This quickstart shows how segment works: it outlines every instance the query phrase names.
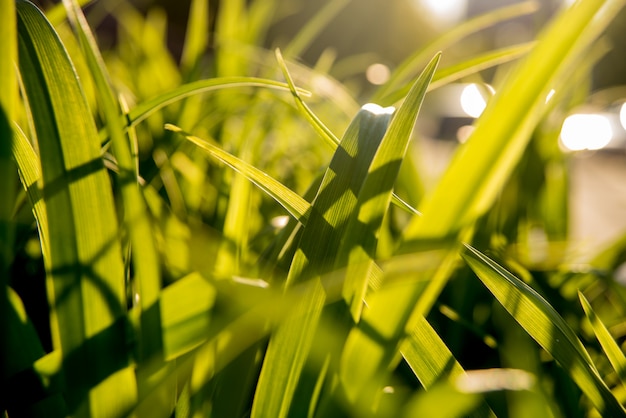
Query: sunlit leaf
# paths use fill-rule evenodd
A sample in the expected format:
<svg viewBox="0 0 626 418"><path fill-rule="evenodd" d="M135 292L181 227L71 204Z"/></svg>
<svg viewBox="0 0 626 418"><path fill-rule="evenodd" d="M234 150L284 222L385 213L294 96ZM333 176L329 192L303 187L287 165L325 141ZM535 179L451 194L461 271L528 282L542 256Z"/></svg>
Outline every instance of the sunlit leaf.
<svg viewBox="0 0 626 418"><path fill-rule="evenodd" d="M570 327L548 302L534 290L489 258L467 244L467 251L462 256L483 283L500 303L536 342L555 358L591 401L603 416L626 416L626 412L605 384L584 346Z"/></svg>

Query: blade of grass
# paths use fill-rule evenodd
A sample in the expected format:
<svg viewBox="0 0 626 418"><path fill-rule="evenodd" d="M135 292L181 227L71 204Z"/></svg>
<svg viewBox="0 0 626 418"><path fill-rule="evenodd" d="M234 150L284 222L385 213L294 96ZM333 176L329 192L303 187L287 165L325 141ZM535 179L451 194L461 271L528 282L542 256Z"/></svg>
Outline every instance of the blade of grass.
<svg viewBox="0 0 626 418"><path fill-rule="evenodd" d="M478 277L499 302L536 342L555 358L603 416L626 416L626 412L606 385L600 376L591 358L583 345L574 332L548 302L529 286L479 251L466 244L467 251L462 256Z"/></svg>
<svg viewBox="0 0 626 418"><path fill-rule="evenodd" d="M38 227L39 231L48 231L47 212L45 208L45 203L40 186L41 176L41 169L39 165L39 159L27 137L18 125L14 125L14 136L12 144L14 158L17 164L20 179L23 186L28 195ZM42 251L44 258L50 258L49 249L48 232L40 232L40 240Z"/></svg>
<svg viewBox="0 0 626 418"><path fill-rule="evenodd" d="M466 61L443 68L439 69L435 74L428 88L428 92L434 90L440 87L481 71L516 59L528 53L536 43L534 42L530 42L492 51L479 55L474 56ZM404 98L412 86L408 84L380 99L382 104L391 105Z"/></svg>
<svg viewBox="0 0 626 418"><path fill-rule="evenodd" d="M252 407L251 417L286 417L288 413L300 374L313 342L314 331L320 318L325 299L324 289L319 280L313 280L308 283L305 290L307 297L294 307L294 311L289 316L281 325L270 340L256 390Z"/></svg>
<svg viewBox="0 0 626 418"><path fill-rule="evenodd" d="M31 114L37 134L41 160L43 193L49 228L40 232L49 235L50 256L45 260L51 308L53 345L62 351L67 388L66 398L69 412L78 415L99 415L120 416L126 413L135 401L136 387L133 370L127 367L120 370L108 361L110 351L125 353L124 335L119 335L86 348L85 341L108 327L122 317L125 304L124 276L111 191L105 169L100 156L97 130L89 112L84 112L88 107L71 63L57 35L40 11L31 3L17 1L20 70L30 105Z"/></svg>
<svg viewBox="0 0 626 418"><path fill-rule="evenodd" d="M376 91L370 100L378 102L384 97L390 94L414 74L418 72L438 51L443 51L457 42L470 35L488 27L503 21L532 13L537 10L539 4L535 1L526 1L505 7L480 15L461 24L446 32L426 46L405 60L391 75L388 81Z"/></svg>
<svg viewBox="0 0 626 418"><path fill-rule="evenodd" d="M263 87L281 90L288 90L289 86L283 83L272 80L252 77L244 77L234 76L208 79L191 82L159 95L136 106L129 111L125 119L128 128L135 126L157 111L166 106L193 95L201 94L206 92L228 88L259 87ZM311 95L307 90L298 89L299 93L305 95ZM105 133L102 139L106 139Z"/></svg>
<svg viewBox="0 0 626 418"><path fill-rule="evenodd" d="M199 138L184 132L182 129L174 125L166 124L165 129L181 134L188 140L207 152L212 156L243 175L280 204L296 219L303 223L306 223L310 212L310 204L304 199L281 183L262 171L240 159L213 145Z"/></svg>
<svg viewBox="0 0 626 418"><path fill-rule="evenodd" d="M295 102L301 113L313 128L331 147L334 151L338 147L340 140L334 134L313 112L302 99L301 94L295 84L289 72L285 62L279 49L275 49L275 54L280 68L286 80ZM418 211L393 193L392 198L392 202L409 213L416 215L421 215Z"/></svg>
<svg viewBox="0 0 626 418"><path fill-rule="evenodd" d="M0 177L4 183L0 197L0 314L3 318L7 316L10 309L7 292L8 286L9 268L13 259L13 253L15 233L12 216L14 208L17 188L16 183L17 179L15 163L12 159L12 139L13 135L11 124L16 114L17 92L17 80L15 74L14 64L17 59L17 41L16 18L14 2L10 0L0 0L0 14L3 18L3 22L0 28L0 89L1 93L0 98ZM0 376L3 380L7 377L4 371L8 370L7 362L11 361L3 344L0 344L0 367L3 371ZM0 335L3 341L8 341L8 326L3 322L0 326Z"/></svg>
<svg viewBox="0 0 626 418"><path fill-rule="evenodd" d="M605 325L604 324L594 311L591 305L585 297L583 293L579 291L578 293L581 304L585 312L587 318L591 324L597 339L600 343L604 352L617 374L623 385L626 383L626 357L619 346L615 341Z"/></svg>
<svg viewBox="0 0 626 418"><path fill-rule="evenodd" d="M181 56L181 68L187 72L191 72L193 68L197 66L208 45L209 23L209 2L202 0L193 0L190 5L187 24L187 30L185 36L185 40L183 44L183 50Z"/></svg>
<svg viewBox="0 0 626 418"><path fill-rule="evenodd" d="M284 50L287 57L295 57L299 56L308 48L315 38L315 37L319 35L326 26L351 0L337 0L328 3L306 23L304 27L298 31L297 35L291 40Z"/></svg>
<svg viewBox="0 0 626 418"><path fill-rule="evenodd" d="M136 294L139 298L142 313L139 346L140 357L146 357L161 350L161 337L158 311L153 308L158 301L161 284L160 264L145 203L140 191L129 141L124 132L124 127L120 120L121 108L113 92L106 67L84 15L75 0L64 0L69 19L78 38L84 56L85 56L95 83L107 130L112 143L112 150L118 163L121 192L124 208L124 224L128 231L130 238L133 264L137 287Z"/></svg>
<svg viewBox="0 0 626 418"><path fill-rule="evenodd" d="M339 248L335 265L338 269L347 266L346 280L344 284L343 296L350 307L351 312L356 323L359 321L365 295L368 285L368 274L359 273L363 262L373 263L377 245L377 240L384 216L388 209L394 184L402 162L407 151L417 117L429 84L440 60L441 54L436 54L425 68L395 115L382 139L358 193L358 201L345 232L345 236Z"/></svg>

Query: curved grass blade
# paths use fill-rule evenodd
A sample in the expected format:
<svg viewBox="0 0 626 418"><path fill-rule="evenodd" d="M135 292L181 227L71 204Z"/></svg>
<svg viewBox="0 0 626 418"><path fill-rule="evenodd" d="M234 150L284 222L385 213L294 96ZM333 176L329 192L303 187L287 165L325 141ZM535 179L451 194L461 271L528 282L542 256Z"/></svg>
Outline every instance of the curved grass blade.
<svg viewBox="0 0 626 418"><path fill-rule="evenodd" d="M132 108L123 119L127 129L137 125L162 108L191 96L213 91L229 88L262 87L280 90L290 90L287 84L268 79L253 77L234 76L232 77L221 77L209 79L199 80L188 83L143 102ZM100 134L101 140L104 141L108 138L108 132L103 130ZM307 96L311 94L308 91L298 88L298 93Z"/></svg>
<svg viewBox="0 0 626 418"><path fill-rule="evenodd" d="M521 44L492 51L479 55L474 56L468 60L448 67L439 69L435 74L428 88L428 92L434 90L440 87L489 68L509 62L518 58L528 53L535 44L535 41ZM402 99L409 91L412 85L408 84L404 87L402 87L381 99L381 103L387 105L391 105Z"/></svg>
<svg viewBox="0 0 626 418"><path fill-rule="evenodd" d="M39 159L27 137L18 125L14 125L14 136L12 144L14 158L17 164L20 180L24 188L28 195L38 227L40 231L48 231L47 212L45 208L45 203L40 186L41 176L41 169L39 165ZM50 257L49 251L48 232L40 232L40 241L44 258Z"/></svg>
<svg viewBox="0 0 626 418"><path fill-rule="evenodd" d="M373 101L379 101L393 92L401 84L418 72L438 51L442 51L471 34L474 33L503 21L532 13L537 10L539 4L535 1L527 1L498 9L478 16L463 23L446 32L440 37L436 39L407 59L392 73L389 79L374 95L371 99Z"/></svg>
<svg viewBox="0 0 626 418"><path fill-rule="evenodd" d="M530 287L479 251L466 244L467 251L462 256L478 277L500 303L533 339L551 355L565 370L603 416L621 417L626 416L626 412L601 378L593 362L585 348L574 332L548 302Z"/></svg>
<svg viewBox="0 0 626 418"><path fill-rule="evenodd" d="M275 49L276 58L298 108L300 109L301 113L313 128L331 147L334 151L338 147L340 140L334 134L313 112L302 99L301 95L294 83L279 49ZM392 202L397 206L414 215L420 215L420 213L406 202L393 193L392 196Z"/></svg>
<svg viewBox="0 0 626 418"><path fill-rule="evenodd" d="M109 181L100 154L98 134L80 85L69 58L54 30L35 6L25 1L17 1L20 70L37 136L42 170L42 184L49 229L39 231L48 235L49 255L45 260L50 301L52 305L51 324L54 347L61 350L67 387L66 396L69 412L81 416L94 415L123 416L135 402L136 388L133 370L128 366L124 330L118 328L98 345L85 342L117 322L124 315L125 295L123 266L117 232L117 223ZM108 354L112 351L121 353L127 364L114 363Z"/></svg>
<svg viewBox="0 0 626 418"><path fill-rule="evenodd" d="M617 374L623 385L626 384L626 357L619 346L615 341L605 325L596 314L588 301L585 297L583 293L579 291L578 293L581 304L598 340L600 343L604 352Z"/></svg>
<svg viewBox="0 0 626 418"><path fill-rule="evenodd" d="M306 223L310 212L310 204L304 199L281 183L262 171L216 146L213 145L197 137L186 133L180 128L174 125L166 124L165 129L181 134L188 140L207 152L212 156L243 175L280 204L296 219L302 223Z"/></svg>

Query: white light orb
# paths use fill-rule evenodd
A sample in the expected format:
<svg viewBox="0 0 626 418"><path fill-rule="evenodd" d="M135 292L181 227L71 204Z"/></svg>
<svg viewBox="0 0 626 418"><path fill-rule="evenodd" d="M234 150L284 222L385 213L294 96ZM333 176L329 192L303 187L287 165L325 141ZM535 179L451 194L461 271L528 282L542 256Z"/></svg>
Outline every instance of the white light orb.
<svg viewBox="0 0 626 418"><path fill-rule="evenodd" d="M464 112L469 116L474 118L478 118L482 113L486 107L487 104L483 96L479 90L479 87L475 84L468 84L463 90L461 94L460 101L461 106Z"/></svg>
<svg viewBox="0 0 626 418"><path fill-rule="evenodd" d="M561 134L561 140L563 145L569 150L573 151L602 149L608 145L613 137L613 132L609 119L602 115L596 114L574 114L567 117L562 125Z"/></svg>

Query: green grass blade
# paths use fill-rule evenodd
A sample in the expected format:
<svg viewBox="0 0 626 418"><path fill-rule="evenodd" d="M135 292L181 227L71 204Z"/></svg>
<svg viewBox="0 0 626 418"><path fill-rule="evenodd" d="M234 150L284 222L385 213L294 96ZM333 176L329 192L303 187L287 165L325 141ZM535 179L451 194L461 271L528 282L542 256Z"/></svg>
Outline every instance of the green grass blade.
<svg viewBox="0 0 626 418"><path fill-rule="evenodd" d="M395 114L378 148L359 191L357 205L346 229L345 234L337 255L336 267L341 268L347 265L347 270L343 293L354 319L358 324L368 284L368 275L358 273L363 262L373 262L377 244L377 240L384 216L388 209L393 189L401 164L407 151L417 117L429 84L440 60L441 54L437 54L432 59L413 86L399 110Z"/></svg>
<svg viewBox="0 0 626 418"><path fill-rule="evenodd" d="M347 129L326 170L319 189L313 201L309 219L300 239L298 247L288 275L287 285L326 273L335 265L339 247L349 220L354 213L357 203L358 195L375 154L387 128L393 108L382 108L376 105L369 104L363 106Z"/></svg>
<svg viewBox="0 0 626 418"><path fill-rule="evenodd" d="M3 185L0 195L0 316L5 317L8 313L10 308L7 294L9 274L9 268L13 259L15 231L12 217L16 198L17 171L12 156L12 122L16 114L17 92L17 80L15 74L14 64L17 59L17 36L15 10L14 2L10 0L0 0L0 14L3 20L0 26L0 89L1 93L0 98L0 179L2 179ZM10 361L3 344L0 348L0 367L3 371L0 375L2 379L6 378L4 371L8 369L6 363ZM8 341L8 326L3 322L0 326L0 337L4 341Z"/></svg>
<svg viewBox="0 0 626 418"><path fill-rule="evenodd" d="M530 287L473 247L467 245L467 252L463 253L463 257L478 277L499 302L536 342L555 358L586 395L602 415L615 417L626 416L626 412L603 381L585 348L574 332L548 302Z"/></svg>
<svg viewBox="0 0 626 418"><path fill-rule="evenodd" d="M390 78L374 95L371 100L377 102L391 93L415 74L439 51L443 51L457 42L472 34L503 21L532 13L538 9L538 3L534 1L526 1L498 9L476 17L456 26L408 58L393 72Z"/></svg>
<svg viewBox="0 0 626 418"><path fill-rule="evenodd" d="M112 150L117 160L119 171L119 180L124 208L124 224L130 236L132 259L136 281L136 292L133 292L133 298L138 295L141 308L140 352L143 357L161 350L159 315L155 309L161 286L160 264L146 206L139 188L129 140L124 133L124 127L120 120L121 109L111 87L108 72L84 15L75 0L64 0L67 12L94 80L105 121L105 125L112 143Z"/></svg>
<svg viewBox="0 0 626 418"><path fill-rule="evenodd" d="M201 0L193 0L190 5L189 16L187 23L187 29L183 46L183 50L181 56L181 67L189 73L193 68L199 64L200 60L208 45L209 23L209 2Z"/></svg>
<svg viewBox="0 0 626 418"><path fill-rule="evenodd" d="M578 295L586 316L591 324L596 337L600 343L604 352L615 370L623 385L626 383L626 357L619 346L615 341L606 326L596 314L588 301L585 297L582 292L579 291Z"/></svg>
<svg viewBox="0 0 626 418"><path fill-rule="evenodd" d="M536 43L530 42L487 52L483 54L474 56L466 61L443 68L440 68L435 74L432 81L429 86L428 91L434 90L440 87L489 68L509 62L518 58L528 53ZM405 86L400 88L381 99L381 103L387 105L391 105L402 99L410 91L411 83Z"/></svg>
<svg viewBox="0 0 626 418"><path fill-rule="evenodd" d="M446 377L452 377L460 375L464 373L463 369L445 344L436 332L424 317L420 317L415 326L401 345L400 350L407 363L425 389L429 389L437 382Z"/></svg>
<svg viewBox="0 0 626 418"><path fill-rule="evenodd" d="M127 122L127 127L132 127L141 122L160 109L166 106L191 96L217 90L228 88L261 87L282 90L288 90L289 86L284 83L262 78L233 76L234 77L224 77L201 80L188 83L143 102L130 110L126 118ZM298 89L300 94L307 95L311 95L307 90Z"/></svg>
<svg viewBox="0 0 626 418"><path fill-rule="evenodd" d="M303 367L313 341L313 336L321 315L325 299L325 291L319 280L313 280L302 290L306 292L307 297L295 306L293 310L271 338L261 372L252 408L251 417L286 417Z"/></svg>
<svg viewBox="0 0 626 418"><path fill-rule="evenodd" d="M310 45L313 41L322 31L331 20L348 4L350 0L338 0L328 3L315 15L310 19L308 21L303 28L299 30L295 37L291 40L284 50L287 57L296 57L301 55Z"/></svg>
<svg viewBox="0 0 626 418"><path fill-rule="evenodd" d="M16 125L14 128L14 136L12 144L13 148L13 155L17 165L21 182L24 188L27 193L32 206L34 215L40 230L40 240L43 254L46 259L50 256L49 252L47 212L45 208L45 203L40 185L41 177L41 168L39 164L39 159L27 137L21 129Z"/></svg>
<svg viewBox="0 0 626 418"><path fill-rule="evenodd" d="M216 146L195 136L186 133L176 126L168 124L164 128L183 135L188 140L207 152L212 156L243 175L280 204L295 218L305 224L309 215L310 205L307 201L281 183L262 171Z"/></svg>
<svg viewBox="0 0 626 418"><path fill-rule="evenodd" d="M172 359L190 351L205 341L209 326L210 316L216 297L216 290L209 282L197 273L193 273L180 279L164 289L160 296L160 305L163 333L164 355L165 359Z"/></svg>
<svg viewBox="0 0 626 418"><path fill-rule="evenodd" d="M301 94L296 87L286 65L286 64L279 49L276 49L275 54L279 65L288 85L297 106L301 113L313 128L331 147L334 151L336 149L340 141L328 127L318 118L302 99ZM418 211L393 193L392 198L392 202L409 213L416 215L421 215Z"/></svg>
<svg viewBox="0 0 626 418"><path fill-rule="evenodd" d="M97 415L120 416L126 413L135 401L136 387L132 368L119 369L108 361L110 351L125 353L124 335L116 335L87 350L85 342L113 324L123 315L126 302L123 267L117 233L117 224L109 182L100 156L98 134L83 93L68 56L54 30L35 6L23 1L17 1L20 69L37 135L42 169L42 183L49 228L39 232L48 234L49 258L44 259L48 280L49 296L52 306L52 330L54 346L62 351L67 388L66 398L70 413L78 415Z"/></svg>

